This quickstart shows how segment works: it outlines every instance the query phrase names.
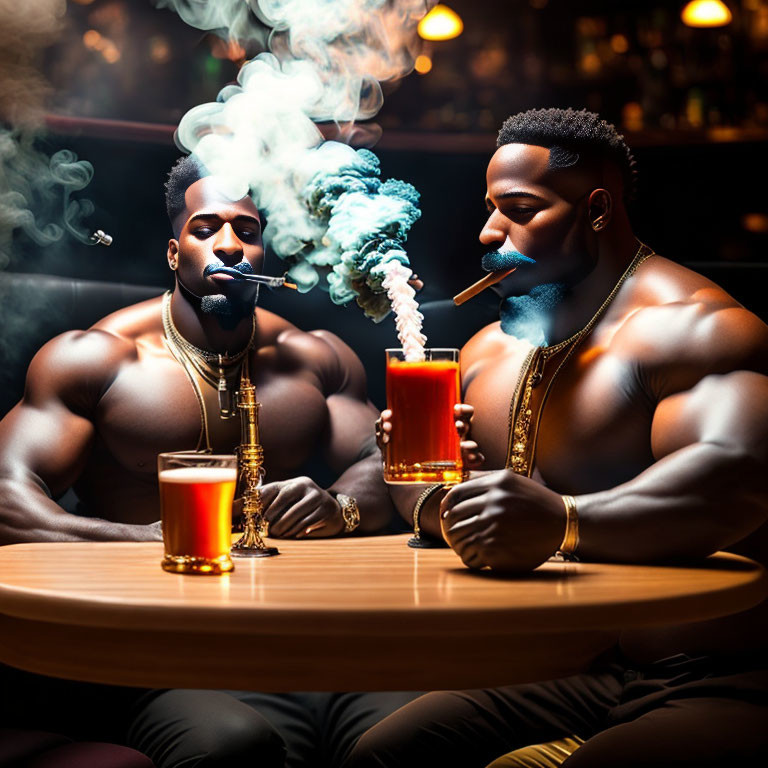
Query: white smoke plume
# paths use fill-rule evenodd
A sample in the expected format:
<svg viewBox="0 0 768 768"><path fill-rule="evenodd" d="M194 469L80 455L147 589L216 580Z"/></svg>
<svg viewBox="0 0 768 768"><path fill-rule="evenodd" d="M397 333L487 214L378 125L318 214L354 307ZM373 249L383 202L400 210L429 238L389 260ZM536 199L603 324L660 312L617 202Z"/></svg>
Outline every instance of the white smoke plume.
<svg viewBox="0 0 768 768"><path fill-rule="evenodd" d="M39 245L47 245L60 239L66 230L83 242L91 243L88 231L80 225L80 219L94 211L89 200L70 200L70 193L83 189L91 180L94 168L85 161L78 161L74 153L64 149L50 157L37 148L36 141L44 131L43 119L49 87L39 68L43 50L55 41L60 33L66 0L0 0L0 269L8 264L14 231L21 229Z"/></svg>
<svg viewBox="0 0 768 768"><path fill-rule="evenodd" d="M419 362L425 359L424 348L427 339L422 333L423 315L419 312L418 305L415 299L415 291L408 282L412 271L396 261L389 261L384 264L385 276L383 280L383 284L395 315L397 332L404 354L405 360L409 362Z"/></svg>
<svg viewBox="0 0 768 768"><path fill-rule="evenodd" d="M290 265L289 274L304 292L319 283L337 304L356 299L370 317L378 321L391 311L384 282L387 262L409 265L404 246L409 229L419 217L418 194L412 186L396 180L381 181L377 156L367 150L356 150L337 141L324 141L317 122L343 124L375 117L383 102L381 82L402 77L412 70L416 24L433 3L417 0L156 0L157 5L174 8L187 23L270 49L243 65L236 85L225 86L216 101L193 108L183 118L176 133L179 144L196 155L233 199L250 193L257 205L267 211L269 222L264 236L275 252Z"/></svg>

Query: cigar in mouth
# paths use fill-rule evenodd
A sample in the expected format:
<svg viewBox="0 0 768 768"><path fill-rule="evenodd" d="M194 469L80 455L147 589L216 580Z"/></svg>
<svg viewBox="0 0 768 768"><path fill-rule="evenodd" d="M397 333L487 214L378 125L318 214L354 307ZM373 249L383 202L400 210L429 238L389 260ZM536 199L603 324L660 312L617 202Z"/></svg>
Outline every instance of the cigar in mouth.
<svg viewBox="0 0 768 768"><path fill-rule="evenodd" d="M454 297L454 302L457 306L464 303L487 288L499 282L511 274L519 267L528 264L535 264L535 260L515 250L499 251L498 250L486 254L482 259L481 266L489 274Z"/></svg>
<svg viewBox="0 0 768 768"><path fill-rule="evenodd" d="M209 265L204 270L204 276L208 276L219 273L228 275L237 280L248 282L253 282L264 285L271 288L284 287L297 290L297 285L287 281L285 276L280 277L254 274L242 272L236 269L223 266L217 266Z"/></svg>
<svg viewBox="0 0 768 768"><path fill-rule="evenodd" d="M487 288L499 282L517 270L515 266L511 268L495 270L491 272L467 288L462 291L453 298L455 305L459 306L472 298Z"/></svg>

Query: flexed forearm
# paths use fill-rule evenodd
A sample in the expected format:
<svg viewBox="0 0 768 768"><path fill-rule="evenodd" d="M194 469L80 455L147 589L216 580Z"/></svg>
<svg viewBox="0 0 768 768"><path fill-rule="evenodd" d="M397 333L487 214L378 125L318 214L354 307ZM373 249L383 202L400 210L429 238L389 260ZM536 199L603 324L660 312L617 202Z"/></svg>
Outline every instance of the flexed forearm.
<svg viewBox="0 0 768 768"><path fill-rule="evenodd" d="M0 480L0 544L67 541L155 541L161 539L160 524L142 525L120 524L96 518L78 516L67 512L48 496L42 483L8 478Z"/></svg>
<svg viewBox="0 0 768 768"><path fill-rule="evenodd" d="M608 490L576 497L580 539L578 554L584 559L640 562L672 557L708 555L746 537L768 519L768 473L765 466L750 453L717 443L699 442L680 449L661 459L631 481Z"/></svg>

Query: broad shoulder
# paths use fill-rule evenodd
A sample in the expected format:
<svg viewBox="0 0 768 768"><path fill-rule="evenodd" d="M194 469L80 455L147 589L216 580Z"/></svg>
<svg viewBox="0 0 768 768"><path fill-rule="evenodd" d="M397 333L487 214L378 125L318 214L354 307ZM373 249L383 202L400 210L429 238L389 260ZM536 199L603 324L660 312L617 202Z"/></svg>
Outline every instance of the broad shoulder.
<svg viewBox="0 0 768 768"><path fill-rule="evenodd" d="M88 411L95 405L114 380L122 365L137 358L137 345L134 340L102 329L92 328L85 331L70 331L56 337L44 345L34 357L28 369L24 397L26 404L41 405L56 399L65 403L75 411Z"/></svg>
<svg viewBox="0 0 768 768"><path fill-rule="evenodd" d="M274 313L259 309L257 315L259 326L260 353L274 358L280 368L305 369L316 375L322 386L324 393L328 395L344 391L364 398L366 388L365 373L359 358L349 346L333 333L323 330L304 331Z"/></svg>
<svg viewBox="0 0 768 768"><path fill-rule="evenodd" d="M92 326L92 330L100 330L130 342L138 340L142 337L152 334L162 333L162 295L121 309L104 317Z"/></svg>
<svg viewBox="0 0 768 768"><path fill-rule="evenodd" d="M665 373L665 388L686 388L703 376L740 370L768 373L768 326L741 305L721 287L696 272L661 257L653 257L637 274L628 305L621 318L608 333L607 344L609 351L620 357L631 360L651 376Z"/></svg>
<svg viewBox="0 0 768 768"><path fill-rule="evenodd" d="M496 360L513 356L524 356L532 348L530 343L505 333L501 330L501 325L498 321L486 326L469 339L461 351L461 364L463 376L469 375L474 368L490 360Z"/></svg>

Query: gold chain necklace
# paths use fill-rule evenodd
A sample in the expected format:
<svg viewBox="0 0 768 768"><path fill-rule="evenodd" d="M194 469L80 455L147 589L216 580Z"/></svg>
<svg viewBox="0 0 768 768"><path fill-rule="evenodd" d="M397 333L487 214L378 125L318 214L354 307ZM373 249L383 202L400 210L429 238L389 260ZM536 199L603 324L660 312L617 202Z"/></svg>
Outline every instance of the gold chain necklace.
<svg viewBox="0 0 768 768"><path fill-rule="evenodd" d="M533 390L542 380L545 366L548 360L567 348L566 353L554 372L547 385L536 415L536 425L540 419L550 390L560 371L571 357L582 340L589 334L615 297L626 280L631 277L640 265L655 252L638 240L639 246L637 252L630 263L600 307L584 327L565 340L550 347L534 347L528 354L523 364L510 406L507 460L505 466L520 474L529 475L533 470L533 457L535 450L534 444L529 452L530 434L534 416L530 403Z"/></svg>
<svg viewBox="0 0 768 768"><path fill-rule="evenodd" d="M234 401L233 383L238 380L243 360L252 347L256 329L255 315L252 322L251 335L247 344L242 350L234 355L223 355L203 350L192 344L181 335L173 322L171 312L171 298L172 294L169 290L163 296L162 317L164 336L170 350L174 357L183 367L191 383L197 399L201 414L201 437L198 446L205 445L206 452L211 452L208 424L208 416L204 398L194 374L195 371L207 382L216 388L218 393L220 417L226 419L234 417L237 412ZM215 369L211 366L212 361L216 363Z"/></svg>

